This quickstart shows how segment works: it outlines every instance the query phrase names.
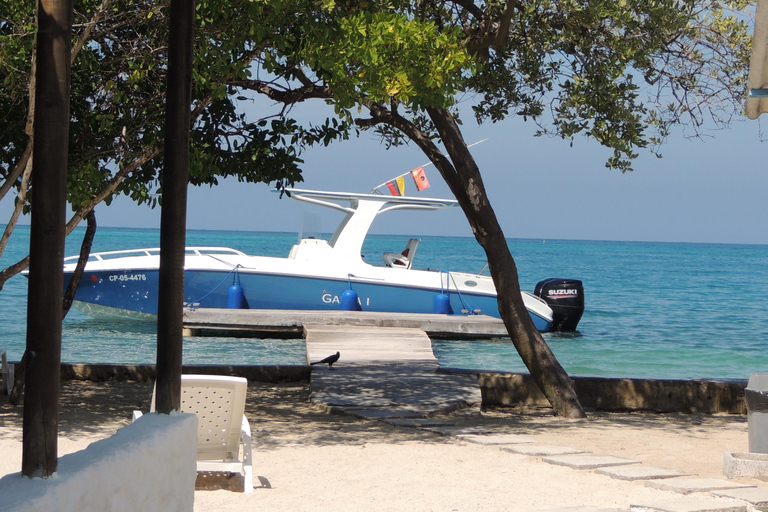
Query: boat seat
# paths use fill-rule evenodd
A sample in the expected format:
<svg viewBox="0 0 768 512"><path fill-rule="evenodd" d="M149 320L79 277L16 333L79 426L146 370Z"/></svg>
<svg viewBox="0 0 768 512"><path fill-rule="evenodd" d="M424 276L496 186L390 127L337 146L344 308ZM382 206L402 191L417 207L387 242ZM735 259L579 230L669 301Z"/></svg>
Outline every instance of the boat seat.
<svg viewBox="0 0 768 512"><path fill-rule="evenodd" d="M395 268L410 269L416 252L417 247L421 239L411 238L406 245L405 249L400 253L386 252L382 254L382 258L385 264L389 267Z"/></svg>

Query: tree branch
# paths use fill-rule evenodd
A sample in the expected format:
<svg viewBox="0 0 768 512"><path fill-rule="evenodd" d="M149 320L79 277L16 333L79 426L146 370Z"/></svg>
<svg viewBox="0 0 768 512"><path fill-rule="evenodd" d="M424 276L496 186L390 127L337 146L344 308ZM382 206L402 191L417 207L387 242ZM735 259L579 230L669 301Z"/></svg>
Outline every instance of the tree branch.
<svg viewBox="0 0 768 512"><path fill-rule="evenodd" d="M0 255L1 257L9 239L15 227L19 217L27 200L27 192L32 169L31 150L31 138L28 147L30 154L26 154L26 158L21 158L26 164L21 180L18 197L9 221L0 240Z"/></svg>
<svg viewBox="0 0 768 512"><path fill-rule="evenodd" d="M85 28L81 33L76 42L73 46L71 52L71 57L70 62L73 63L77 55L88 39L89 39L94 27L100 20L109 6L110 0L102 0L100 5L92 17L90 21L86 24Z"/></svg>
<svg viewBox="0 0 768 512"><path fill-rule="evenodd" d="M286 104L293 104L302 102L308 99L330 99L333 97L332 92L327 86L319 86L311 83L296 89L279 90L266 82L259 80L240 80L227 82L227 84L260 93L275 101Z"/></svg>
<svg viewBox="0 0 768 512"><path fill-rule="evenodd" d="M487 14L483 14L479 25L477 29L473 31L468 28L470 37L466 47L471 54L480 55L485 54L489 47L501 45L506 42L509 36L511 21L514 13L514 9L519 6L519 2L515 1L506 3L500 16L495 19L491 19Z"/></svg>

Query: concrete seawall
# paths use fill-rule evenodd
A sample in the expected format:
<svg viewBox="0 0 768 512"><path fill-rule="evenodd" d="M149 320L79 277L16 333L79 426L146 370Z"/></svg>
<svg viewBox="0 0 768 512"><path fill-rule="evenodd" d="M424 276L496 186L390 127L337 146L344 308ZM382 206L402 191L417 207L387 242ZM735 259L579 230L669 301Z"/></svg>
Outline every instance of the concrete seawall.
<svg viewBox="0 0 768 512"><path fill-rule="evenodd" d="M673 380L585 377L572 377L581 403L586 409L613 411L641 411L662 412L747 414L744 395L747 380ZM512 407L522 405L547 406L546 399L528 374L506 373L494 373L442 368L438 372L472 374L477 375L479 386L481 390L483 407ZM309 382L313 367L302 365L277 365L257 366L235 365L184 365L183 373L193 373L241 376L255 382ZM62 365L62 378L69 380L87 380L99 382L132 380L145 382L155 380L155 365L74 364L66 363Z"/></svg>
<svg viewBox="0 0 768 512"><path fill-rule="evenodd" d="M312 367L308 365L261 365L257 366L245 365L183 365L182 373L193 374L226 375L245 377L250 381L275 383L284 382L296 382L309 381ZM67 380L82 380L98 382L115 381L128 381L151 382L155 380L156 374L155 365L84 364L74 363L61 363L61 378Z"/></svg>
<svg viewBox="0 0 768 512"><path fill-rule="evenodd" d="M590 409L612 411L640 411L696 413L714 414L718 413L747 414L744 390L748 381L682 380L667 380L587 377L572 377L577 395L583 407ZM479 373L478 380L482 393L482 402L485 407L498 407L522 405L548 405L547 401L529 374L519 374Z"/></svg>

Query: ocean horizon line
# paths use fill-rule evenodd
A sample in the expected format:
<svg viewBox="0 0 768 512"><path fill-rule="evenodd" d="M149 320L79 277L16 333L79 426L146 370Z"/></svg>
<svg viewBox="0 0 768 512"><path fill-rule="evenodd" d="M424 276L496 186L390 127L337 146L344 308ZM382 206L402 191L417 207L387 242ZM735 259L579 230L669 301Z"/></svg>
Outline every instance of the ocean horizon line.
<svg viewBox="0 0 768 512"><path fill-rule="evenodd" d="M732 246L764 248L768 247L768 243L740 242L719 242L652 240L609 239L542 237L506 237L507 240L540 241L545 244L551 242L576 242L609 243L674 245L709 246ZM221 229L187 228L187 232L210 233L220 232L233 233L251 233L258 234L291 235L298 236L299 231L247 230L239 229ZM468 235L416 235L412 232L408 233L376 232L371 231L368 236L412 237L416 236L437 239L453 239L474 240L474 236ZM157 232L159 235L160 227L99 226L97 228L97 235L99 230ZM18 223L15 229L24 228L24 231L29 231L30 225ZM73 232L85 231L85 224L76 226ZM320 235L330 237L332 232L321 232Z"/></svg>

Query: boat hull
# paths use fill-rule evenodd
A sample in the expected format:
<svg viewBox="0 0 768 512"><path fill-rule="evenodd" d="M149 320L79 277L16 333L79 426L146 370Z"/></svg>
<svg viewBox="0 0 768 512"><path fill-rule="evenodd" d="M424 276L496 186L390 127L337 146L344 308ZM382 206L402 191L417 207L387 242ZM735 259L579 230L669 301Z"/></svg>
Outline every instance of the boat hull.
<svg viewBox="0 0 768 512"><path fill-rule="evenodd" d="M341 310L344 292L351 288L357 295L360 307L364 311L421 313L428 314L435 312L435 296L441 293L440 288L419 287L400 283L385 283L375 279L352 277L346 279L256 272L252 271L238 271L237 280L244 293L245 307L252 309L327 310ZM158 294L158 269L108 270L85 270L75 297L75 307L91 316L100 317L149 318L157 314ZM187 269L185 273L184 301L186 305L204 308L228 308L229 290L235 280L235 272ZM470 311L499 317L496 295L452 291L447 293L452 311L456 314ZM551 320L529 310L536 328L543 332L550 330Z"/></svg>

